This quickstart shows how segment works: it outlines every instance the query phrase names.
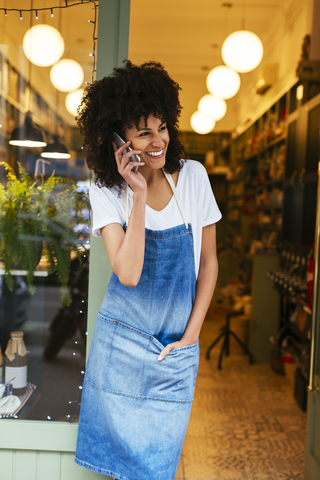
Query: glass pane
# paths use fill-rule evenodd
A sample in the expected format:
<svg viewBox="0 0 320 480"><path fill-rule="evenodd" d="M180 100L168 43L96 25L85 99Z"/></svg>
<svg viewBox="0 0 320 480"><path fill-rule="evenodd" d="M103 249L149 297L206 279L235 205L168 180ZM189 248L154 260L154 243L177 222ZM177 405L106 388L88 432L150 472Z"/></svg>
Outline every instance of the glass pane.
<svg viewBox="0 0 320 480"><path fill-rule="evenodd" d="M308 112L308 133L307 148L306 169L306 173L313 172L317 172L318 167L319 155L319 139L320 117L320 107L319 105Z"/></svg>
<svg viewBox="0 0 320 480"><path fill-rule="evenodd" d="M0 200L0 336L2 356L0 395L8 395L0 400L0 416L22 419L77 422L85 362L85 344L87 324L87 314L90 216L88 194L90 178L81 147L82 142L74 114L69 113L65 103L69 91L83 89L86 81L91 83L93 67L92 59L89 55L93 48L93 30L94 10L92 4L80 4L71 8L54 8L51 16L51 2L43 0L39 12L22 12L22 21L19 14L8 9L7 16L1 14L0 75ZM59 61L59 55L48 64L50 54L57 51L59 36L64 42L64 48L60 52L60 59L70 59L77 62L83 73L78 82L67 87L54 85L51 80L51 66ZM23 48L24 37L30 27L40 25L54 27L58 40L50 40L43 59L29 59L28 47L34 55L37 46L46 44L48 31L42 31L40 40L34 30ZM28 144L23 146L11 145L9 141L31 140L45 139L46 148ZM58 79L68 83L76 77L74 73L58 70ZM21 2L11 0L9 8L21 8ZM40 66L41 61L47 62L45 66ZM60 6L67 4L60 0Z"/></svg>

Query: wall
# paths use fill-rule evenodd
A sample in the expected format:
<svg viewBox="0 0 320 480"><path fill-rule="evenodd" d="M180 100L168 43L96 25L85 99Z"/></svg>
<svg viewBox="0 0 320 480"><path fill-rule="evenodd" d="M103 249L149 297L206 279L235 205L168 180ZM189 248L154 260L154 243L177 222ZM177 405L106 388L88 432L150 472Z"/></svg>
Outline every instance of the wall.
<svg viewBox="0 0 320 480"><path fill-rule="evenodd" d="M249 119L252 121L261 116L272 104L295 84L297 80L295 73L301 53L303 39L307 33L310 33L310 17L313 11L313 0L291 0L287 7L282 13L275 17L275 21L270 27L270 32L269 39L264 46L265 50L263 59L259 67L255 70L246 74L241 74L242 86L236 99L238 108L238 125L242 125ZM265 67L274 63L278 64L278 79L274 86L267 91L265 95L258 95L252 91L259 77L259 73Z"/></svg>

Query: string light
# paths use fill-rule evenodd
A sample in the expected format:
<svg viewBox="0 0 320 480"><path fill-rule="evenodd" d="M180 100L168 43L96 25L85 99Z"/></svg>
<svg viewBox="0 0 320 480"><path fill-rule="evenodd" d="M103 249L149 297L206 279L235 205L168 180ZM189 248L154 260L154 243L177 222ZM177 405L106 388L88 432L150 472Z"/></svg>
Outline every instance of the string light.
<svg viewBox="0 0 320 480"><path fill-rule="evenodd" d="M36 19L38 19L38 14L37 9L35 15L36 15Z"/></svg>
<svg viewBox="0 0 320 480"><path fill-rule="evenodd" d="M73 7L78 5L85 4L93 3L96 9L97 5L97 1L95 0L82 0L76 3L70 4L68 4L67 0L65 0L65 5L50 7L46 7L34 9L35 8L27 9L20 9L22 10L15 8L0 8L0 11L4 11L5 16L7 16L7 12L18 12L20 13L20 17L21 21L23 19L22 14L22 12L27 12L46 11L50 11L52 17L54 16L54 12L53 11L57 9L63 9Z"/></svg>

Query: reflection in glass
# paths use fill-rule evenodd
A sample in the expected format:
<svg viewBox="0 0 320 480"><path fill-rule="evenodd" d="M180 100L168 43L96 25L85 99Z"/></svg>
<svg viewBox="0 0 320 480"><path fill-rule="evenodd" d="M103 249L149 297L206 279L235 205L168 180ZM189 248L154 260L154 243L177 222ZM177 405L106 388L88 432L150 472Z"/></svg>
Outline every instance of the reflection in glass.
<svg viewBox="0 0 320 480"><path fill-rule="evenodd" d="M82 141L74 118L65 107L66 93L58 93L50 81L50 67L32 66L32 73L29 77L29 64L22 47L24 37L30 25L30 13L24 12L22 22L18 16L9 13L0 20L1 38L0 53L0 257L0 341L2 357L0 364L0 395L14 394L10 399L13 408L3 406L0 398L0 416L10 418L75 422L78 417L85 362L85 345L87 325L88 275L90 244L90 216L88 196L89 174L81 147ZM62 9L53 17L47 12L39 12L39 23L51 26L59 31L65 42L65 55L80 64L84 72L84 82L92 79L92 63L88 53L92 50L92 26L88 21L92 16L92 5L83 4L70 9ZM66 148L65 158L41 158L42 148L19 147L8 144L14 129L24 124L27 110L31 112L33 124L42 131L47 143L54 146L58 143ZM23 392L12 388L10 372L6 367L22 369L15 377L27 372L27 384ZM5 355L11 335L24 340L26 354L22 355L17 346L10 359ZM43 0L43 6L49 6L48 0ZM20 405L14 402L14 396L19 399ZM72 31L71 25L78 26ZM11 363L18 362L16 367Z"/></svg>

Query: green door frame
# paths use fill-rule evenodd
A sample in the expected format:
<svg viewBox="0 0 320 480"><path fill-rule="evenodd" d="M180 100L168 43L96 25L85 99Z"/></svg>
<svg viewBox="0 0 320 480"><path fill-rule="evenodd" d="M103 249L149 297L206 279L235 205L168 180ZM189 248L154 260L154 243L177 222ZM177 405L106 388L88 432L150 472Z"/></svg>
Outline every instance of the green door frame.
<svg viewBox="0 0 320 480"><path fill-rule="evenodd" d="M15 451L20 450L31 453L35 451L40 452L75 452L77 432L77 425L64 422L34 421L22 420L0 419L0 458L13 460L11 456L1 456L1 452L8 454L9 450ZM101 79L102 77L111 73L113 68L119 66L128 55L129 26L130 12L130 0L99 0L97 59L97 79ZM96 315L106 289L111 273L111 269L102 240L92 236L91 245L89 283L88 323L88 351L90 346ZM14 472L14 468L10 470L9 465L5 466L1 460L1 470ZM37 480L45 480L45 477L41 478L37 475ZM10 476L6 476L6 480L10 480ZM11 478L16 478L13 472ZM81 478L90 478L85 476L81 475Z"/></svg>
<svg viewBox="0 0 320 480"><path fill-rule="evenodd" d="M320 290L320 197L320 160L318 166L318 182L317 211L315 241L314 266L313 300L312 305L312 321L311 342L309 383L308 390L307 421L306 436L305 465L305 480L316 480L320 478L320 383Z"/></svg>

